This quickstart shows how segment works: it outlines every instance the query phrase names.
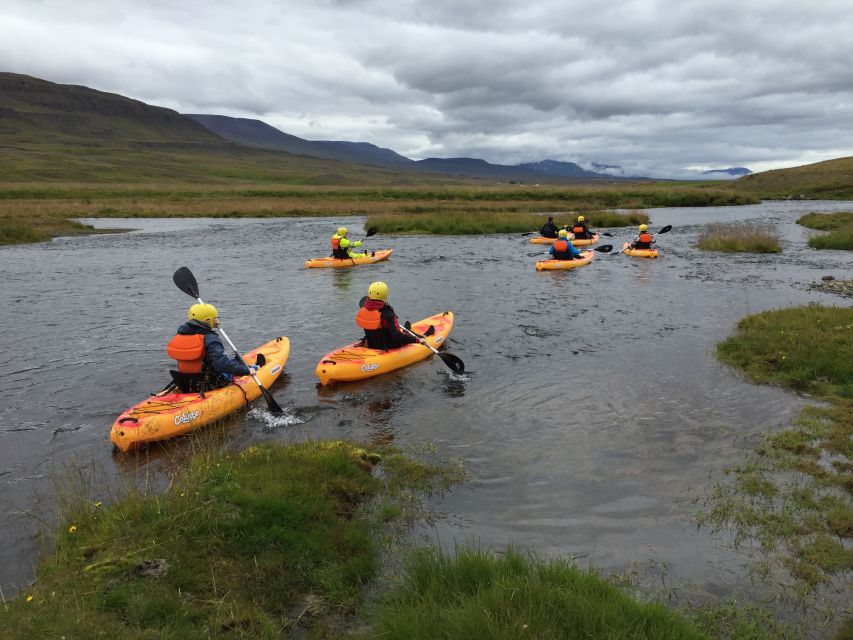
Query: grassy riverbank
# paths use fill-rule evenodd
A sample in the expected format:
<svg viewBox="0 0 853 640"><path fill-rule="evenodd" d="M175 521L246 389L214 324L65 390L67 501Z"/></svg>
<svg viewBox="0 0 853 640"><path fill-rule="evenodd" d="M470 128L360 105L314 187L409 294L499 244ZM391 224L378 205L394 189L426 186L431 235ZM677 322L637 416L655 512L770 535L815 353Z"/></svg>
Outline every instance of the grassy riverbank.
<svg viewBox="0 0 853 640"><path fill-rule="evenodd" d="M814 212L801 217L797 220L798 224L809 228L830 232L811 237L808 242L809 246L818 249L853 250L853 212L821 213Z"/></svg>
<svg viewBox="0 0 853 640"><path fill-rule="evenodd" d="M729 253L740 252L763 253L781 253L781 246L778 235L769 228L745 223L736 224L708 224L698 238L697 247L702 250Z"/></svg>
<svg viewBox="0 0 853 640"><path fill-rule="evenodd" d="M758 203L754 197L714 188L665 184L637 185L553 186L541 187L509 185L460 184L448 181L443 186L425 185L344 187L340 186L290 185L222 181L214 184L171 183L125 184L58 183L0 184L0 221L23 228L30 226L34 219L54 220L58 225L67 225L68 218L95 217L204 217L387 216L405 218L412 214L444 220L460 215L488 218L535 214L535 223L520 230L529 231L541 227L543 213L564 211L599 212L598 226L606 225L604 209L639 209L670 206L710 206Z"/></svg>
<svg viewBox="0 0 853 640"><path fill-rule="evenodd" d="M194 638L227 637L279 638L311 626L316 637L335 637L361 601L364 584L374 576L378 562L378 536L384 523L401 517L407 492L430 488L451 480L450 471L416 463L393 451L385 451L380 474L371 473L378 457L340 442L281 446L253 446L239 453L197 454L188 470L179 476L164 494L143 495L133 492L109 505L102 505L97 495L87 500L78 495L61 514L54 552L39 564L36 581L0 611L0 636L7 640L39 638Z"/></svg>
<svg viewBox="0 0 853 640"><path fill-rule="evenodd" d="M0 218L0 245L16 244L45 241L54 237L96 233L108 233L112 230L95 229L91 226L75 221L63 218L31 218L26 220L18 219L8 219Z"/></svg>
<svg viewBox="0 0 853 640"><path fill-rule="evenodd" d="M814 396L826 404L807 407L791 427L766 435L744 463L726 470L731 479L711 488L707 510L700 514L700 521L734 531L737 541L752 539L787 568L800 587L808 590L837 579L843 583L853 570L853 309L815 306L770 311L744 318L733 336L718 345L717 354L722 361L743 371L749 379L762 383L775 384Z"/></svg>
<svg viewBox="0 0 853 640"><path fill-rule="evenodd" d="M453 214L431 213L370 215L365 222L365 227L374 227L381 233L399 233L449 235L467 235L524 232L534 231L535 235L547 219L547 214L537 213L490 213L461 211ZM609 211L596 211L585 214L590 228L620 227L638 224L649 221L649 216L639 210L623 214ZM577 218L577 214L558 214L554 217L560 219L555 222L559 226L570 225Z"/></svg>

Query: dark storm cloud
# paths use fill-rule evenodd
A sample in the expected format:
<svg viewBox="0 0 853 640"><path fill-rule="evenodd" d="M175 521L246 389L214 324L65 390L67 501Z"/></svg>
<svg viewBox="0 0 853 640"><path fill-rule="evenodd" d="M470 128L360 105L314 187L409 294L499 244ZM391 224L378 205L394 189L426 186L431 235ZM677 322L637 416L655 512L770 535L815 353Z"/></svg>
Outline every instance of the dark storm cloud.
<svg viewBox="0 0 853 640"><path fill-rule="evenodd" d="M5 37L0 40L0 68L62 82L82 84L185 111L258 117L292 134L315 139L366 140L412 157L471 156L511 163L548 158L620 164L650 175L685 175L685 168L742 165L761 170L853 154L849 123L853 121L853 19L848 0L824 0L806 5L776 0L650 0L607 3L579 0L508 1L344 0L303 3L263 0L188 2L118 0L107 3L81 3L68 0L6 0L0 8Z"/></svg>

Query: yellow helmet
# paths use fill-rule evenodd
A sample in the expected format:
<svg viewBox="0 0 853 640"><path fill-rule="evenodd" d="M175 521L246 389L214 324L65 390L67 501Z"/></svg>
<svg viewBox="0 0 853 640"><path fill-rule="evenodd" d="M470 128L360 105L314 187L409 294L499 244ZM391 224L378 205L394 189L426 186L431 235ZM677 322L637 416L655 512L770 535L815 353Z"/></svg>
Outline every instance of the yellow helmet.
<svg viewBox="0 0 853 640"><path fill-rule="evenodd" d="M558 232L558 237L563 238L567 237L568 233L566 229L560 229Z"/></svg>
<svg viewBox="0 0 853 640"><path fill-rule="evenodd" d="M348 230L344 227L340 227L337 231L337 235L342 236L342 237L347 235Z"/></svg>
<svg viewBox="0 0 853 640"><path fill-rule="evenodd" d="M388 284L378 281L370 284L368 291L368 299L386 301L388 294Z"/></svg>
<svg viewBox="0 0 853 640"><path fill-rule="evenodd" d="M639 227L639 231L642 232L646 231L648 230L648 226L645 224L641 224Z"/></svg>
<svg viewBox="0 0 853 640"><path fill-rule="evenodd" d="M577 219L578 222L583 222L585 221L585 217L583 215L579 215Z"/></svg>
<svg viewBox="0 0 853 640"><path fill-rule="evenodd" d="M194 320L205 323L212 328L218 316L218 312L215 306L208 304L195 304L190 307L188 315L189 320Z"/></svg>

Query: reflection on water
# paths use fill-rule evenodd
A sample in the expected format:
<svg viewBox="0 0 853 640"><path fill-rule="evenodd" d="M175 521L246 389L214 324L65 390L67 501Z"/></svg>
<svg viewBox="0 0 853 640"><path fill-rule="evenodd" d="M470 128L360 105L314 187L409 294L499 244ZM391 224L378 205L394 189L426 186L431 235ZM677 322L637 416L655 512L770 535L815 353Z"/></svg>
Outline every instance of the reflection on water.
<svg viewBox="0 0 853 640"><path fill-rule="evenodd" d="M197 437L152 445L135 456L113 455L107 430L117 413L163 386L168 365L164 345L185 317L189 299L171 284L172 271L185 264L195 272L204 299L217 305L230 336L245 349L284 334L293 344L286 376L271 389L286 414L272 417L260 402L216 426L233 447L254 441L340 438L411 445L434 441L445 454L462 459L473 481L435 501L448 518L428 532L445 543L472 538L494 546L513 542L541 553L583 556L598 567L623 568L634 562L666 562L671 580L721 594L744 582L743 558L691 522L695 506L683 501L691 488L705 486L711 472L742 458L755 433L787 423L804 401L779 389L749 385L713 359L713 348L746 313L812 301L844 305L846 300L808 289L820 276L850 274L850 254L812 251L804 246L810 232L793 223L802 212L851 209L851 203L784 203L738 208L652 210L654 225L673 224L673 231L659 238L663 256L655 261L599 253L589 266L564 272L535 272L528 238L514 234L491 237L373 237L364 242L368 249L395 248L391 261L349 270L303 269L304 259L327 252L328 236L343 220L132 220L127 225L142 229L131 234L60 239L48 244L1 248L0 322L10 340L0 355L0 504L6 515L33 508L35 493L50 493L50 471L70 457L100 465L110 475L166 477L193 455ZM390 301L402 319L418 319L449 308L457 315L448 348L466 362L466 375L457 377L437 357L365 382L319 388L312 371L321 355L358 337L354 316L359 300L374 279L390 284ZM779 255L719 256L694 249L704 222L759 218L781 231L784 252ZM31 576L37 537L34 522L3 517L0 584L7 595ZM619 246L634 230L613 230L612 245ZM357 234L359 220L344 222Z"/></svg>

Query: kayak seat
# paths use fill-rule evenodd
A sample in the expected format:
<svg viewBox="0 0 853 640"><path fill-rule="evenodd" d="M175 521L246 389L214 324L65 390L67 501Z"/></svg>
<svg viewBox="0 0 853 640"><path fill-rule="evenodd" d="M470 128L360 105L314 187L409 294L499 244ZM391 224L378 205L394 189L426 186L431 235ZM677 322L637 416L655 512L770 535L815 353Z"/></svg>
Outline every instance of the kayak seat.
<svg viewBox="0 0 853 640"><path fill-rule="evenodd" d="M201 373L186 373L170 370L170 374L175 385L182 393L203 393L206 386L206 376Z"/></svg>

